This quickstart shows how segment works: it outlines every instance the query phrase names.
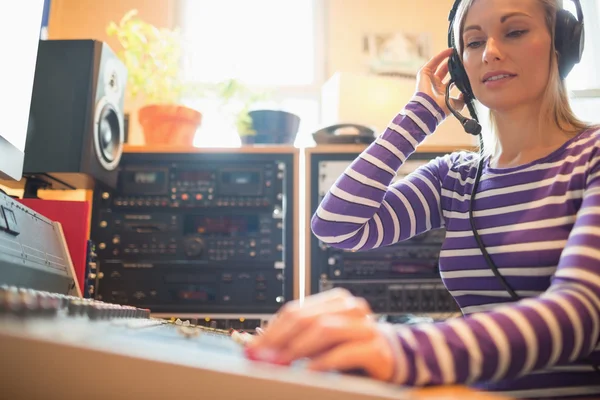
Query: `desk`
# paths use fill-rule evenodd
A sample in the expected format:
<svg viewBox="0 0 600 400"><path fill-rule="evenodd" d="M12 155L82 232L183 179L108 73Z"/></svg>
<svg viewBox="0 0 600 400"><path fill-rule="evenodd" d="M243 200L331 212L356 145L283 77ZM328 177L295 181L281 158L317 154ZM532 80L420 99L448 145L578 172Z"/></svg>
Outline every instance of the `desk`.
<svg viewBox="0 0 600 400"><path fill-rule="evenodd" d="M462 387L442 387L422 389L401 388L368 379L337 374L320 374L297 369L251 362L234 353L221 352L215 347L199 346L176 335L170 337L159 330L153 339L148 333L140 335L124 326L116 326L109 321L84 322L81 318L52 323L52 319L32 324L27 319L15 320L0 317L0 368L3 372L0 395L12 400L29 399L95 399L128 400L140 398L182 400L186 399L301 400L403 400L443 399L482 400L501 399L494 395L475 391Z"/></svg>

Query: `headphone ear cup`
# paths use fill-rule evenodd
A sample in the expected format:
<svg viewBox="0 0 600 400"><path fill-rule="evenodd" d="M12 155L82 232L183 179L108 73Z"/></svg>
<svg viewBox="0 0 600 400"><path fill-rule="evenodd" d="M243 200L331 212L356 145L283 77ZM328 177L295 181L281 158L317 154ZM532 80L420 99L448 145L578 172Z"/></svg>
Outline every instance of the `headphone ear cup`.
<svg viewBox="0 0 600 400"><path fill-rule="evenodd" d="M584 45L584 31L582 25L573 14L566 10L562 9L557 11L555 31L555 38L554 47L558 54L558 66L560 75L563 80L566 77L575 65L581 61Z"/></svg>
<svg viewBox="0 0 600 400"><path fill-rule="evenodd" d="M466 72L462 63L459 57L456 49L454 49L448 61L450 75L456 86L463 94L465 97L466 102L475 98Z"/></svg>

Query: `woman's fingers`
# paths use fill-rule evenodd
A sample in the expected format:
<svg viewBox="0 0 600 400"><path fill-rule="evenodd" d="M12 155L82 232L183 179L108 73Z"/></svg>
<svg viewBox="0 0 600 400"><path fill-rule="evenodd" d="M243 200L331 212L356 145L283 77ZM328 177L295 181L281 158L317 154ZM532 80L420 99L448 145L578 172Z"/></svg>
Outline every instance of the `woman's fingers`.
<svg viewBox="0 0 600 400"><path fill-rule="evenodd" d="M346 371L359 369L363 370L372 378L384 381L389 381L393 378L394 368L394 359L391 347L387 342L385 338L378 336L377 338L360 341L347 342L336 347L311 361L308 365L308 369L320 371Z"/></svg>
<svg viewBox="0 0 600 400"><path fill-rule="evenodd" d="M374 337L375 333L374 323L368 320L354 317L340 316L324 316L315 320L313 324L305 331L299 332L298 336L283 349L281 353L281 358L287 363L302 358L316 356L342 343L360 341L366 340Z"/></svg>
<svg viewBox="0 0 600 400"><path fill-rule="evenodd" d="M337 315L364 318L371 314L371 310L364 299L354 297L343 291L333 291L329 295L307 301L302 307L296 305L284 306L276 318L267 326L262 335L259 336L252 342L251 347L256 348L269 348L273 350L277 350L285 347L287 343L293 339L298 333L303 331L313 324L314 320L322 316L333 316Z"/></svg>
<svg viewBox="0 0 600 400"><path fill-rule="evenodd" d="M433 71L437 71L437 70L441 63L447 59L452 53L453 49L451 48L447 48L449 49L446 49L434 56L423 66L422 70Z"/></svg>
<svg viewBox="0 0 600 400"><path fill-rule="evenodd" d="M299 313L301 309L305 309L317 307L327 303L337 301L339 297L346 295L344 290L333 289L328 291L319 293L308 297L304 300L304 304L301 305L299 301L292 301L287 303L280 309L278 313L273 316L262 333L265 333L273 330L277 330L279 326L287 324L290 318L293 318L294 314Z"/></svg>
<svg viewBox="0 0 600 400"><path fill-rule="evenodd" d="M442 62L438 67L435 73L435 75L440 81L444 81L449 71L449 67L447 62Z"/></svg>
<svg viewBox="0 0 600 400"><path fill-rule="evenodd" d="M277 351L286 347L289 342L295 341L297 336L311 328L319 318L330 318L338 316L342 316L364 319L366 320L367 313L360 299L352 298L335 298L311 307L301 308L288 312L284 312L276 321L273 325L268 327L261 336L257 337L250 346L256 348L260 347L272 349Z"/></svg>

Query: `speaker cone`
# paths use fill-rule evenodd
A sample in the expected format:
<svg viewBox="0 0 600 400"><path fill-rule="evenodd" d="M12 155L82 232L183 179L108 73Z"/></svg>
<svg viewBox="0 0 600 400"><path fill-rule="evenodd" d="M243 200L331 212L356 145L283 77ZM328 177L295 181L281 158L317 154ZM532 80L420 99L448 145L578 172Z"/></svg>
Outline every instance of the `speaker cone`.
<svg viewBox="0 0 600 400"><path fill-rule="evenodd" d="M100 150L102 155L106 161L111 162L117 158L118 154L118 149L120 140L119 135L119 121L115 110L110 105L106 105L102 111L99 123L99 138Z"/></svg>
<svg viewBox="0 0 600 400"><path fill-rule="evenodd" d="M108 171L116 168L121 157L123 145L123 127L119 118L119 114L112 104L104 100L97 105L94 134L95 132L94 143L99 161Z"/></svg>

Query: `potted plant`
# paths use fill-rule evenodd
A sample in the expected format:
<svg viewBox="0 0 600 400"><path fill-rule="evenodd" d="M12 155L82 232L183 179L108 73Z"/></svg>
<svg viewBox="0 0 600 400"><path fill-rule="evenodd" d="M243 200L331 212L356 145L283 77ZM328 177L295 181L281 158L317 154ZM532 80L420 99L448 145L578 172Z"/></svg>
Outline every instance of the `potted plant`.
<svg viewBox="0 0 600 400"><path fill-rule="evenodd" d="M182 44L179 29L172 30L163 28L158 28L138 17L138 10L131 10L125 14L119 22L110 22L107 28L107 35L116 37L122 48L117 53L128 69L127 91L131 100L141 97L145 105L138 110L138 119L143 129L145 138L147 144L191 145L196 132L202 121L202 114L198 111L181 104L181 99L189 88L183 84L181 73Z"/></svg>
<svg viewBox="0 0 600 400"><path fill-rule="evenodd" d="M269 95L265 92L260 92L252 90L237 79L229 79L217 84L208 90L213 93L214 96L218 98L221 104L221 108L226 115L230 115L234 118L236 131L240 137L242 144L253 144L257 132L254 128L250 110L253 105L258 101L265 100Z"/></svg>

